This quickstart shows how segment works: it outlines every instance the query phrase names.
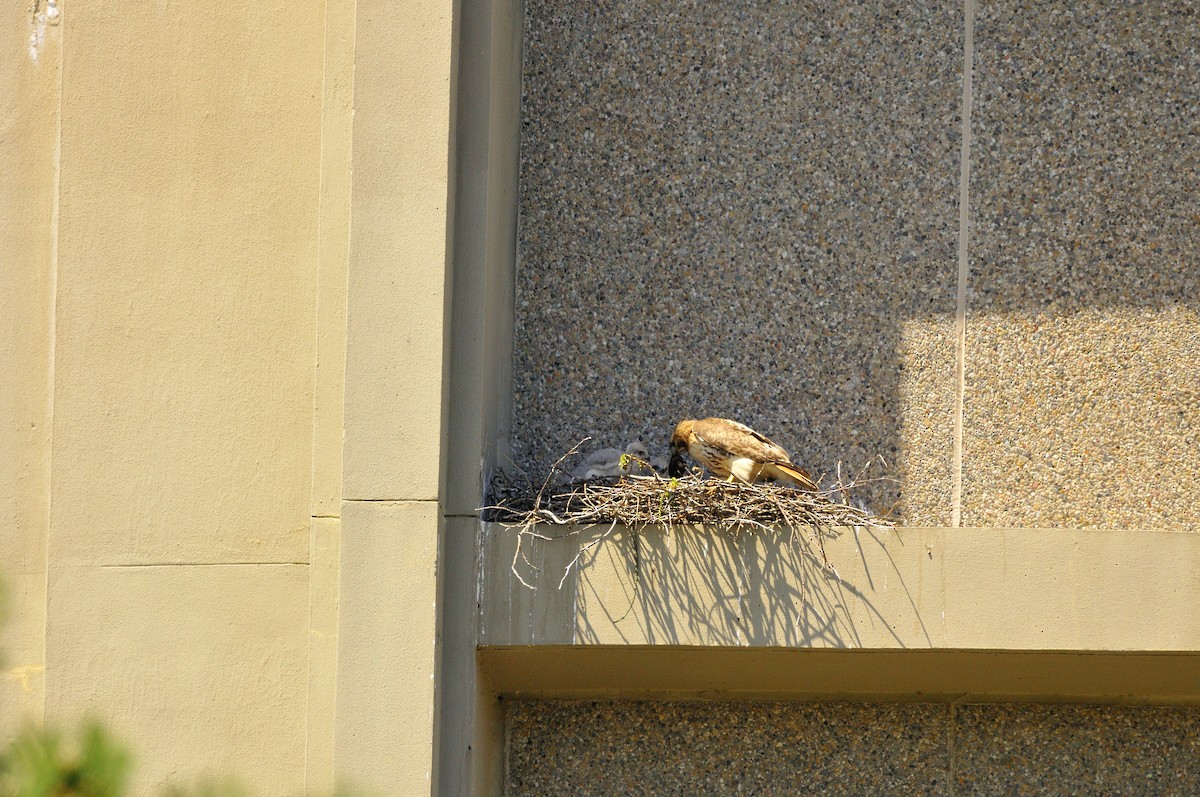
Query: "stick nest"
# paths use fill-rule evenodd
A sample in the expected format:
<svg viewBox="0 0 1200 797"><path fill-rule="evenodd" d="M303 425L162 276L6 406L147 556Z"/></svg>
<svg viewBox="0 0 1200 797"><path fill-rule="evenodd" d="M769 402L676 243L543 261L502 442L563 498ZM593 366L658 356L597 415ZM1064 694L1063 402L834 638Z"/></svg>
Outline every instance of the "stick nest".
<svg viewBox="0 0 1200 797"><path fill-rule="evenodd" d="M824 536L836 534L835 527L892 528L895 522L852 502L851 489L876 479L864 479L867 466L848 482L839 477L833 489L811 492L770 484L750 484L704 479L694 471L681 478L662 477L645 461L626 455L619 465L626 475L588 481L573 481L562 464L577 453L585 438L557 461L538 489L529 481L498 474L488 487L493 503L481 509L483 520L498 522L517 531L517 541L511 564L512 573L526 588L535 589L521 574L520 559L533 571L539 570L521 551L526 539L548 541L557 538L537 532L538 524L570 527L566 536L578 535L583 527L607 524L609 529L582 547L560 576L559 589L589 551L609 537L620 524L638 530L650 525L671 526L688 524L716 525L738 533L743 530L787 533L794 543L798 538L796 529L808 526L817 543L822 564L832 570L824 549Z"/></svg>
<svg viewBox="0 0 1200 797"><path fill-rule="evenodd" d="M769 483L749 484L700 478L695 471L679 478L664 477L636 457L626 457L631 474L589 481L570 481L561 464L578 450L578 444L554 465L539 489L529 482L497 474L490 487L492 505L482 508L483 519L525 529L539 523L561 526L616 524L639 528L649 525L706 524L739 529L814 526L820 528L843 526L891 528L895 522L853 502L852 489L875 479L863 479L863 472L827 490L811 492Z"/></svg>

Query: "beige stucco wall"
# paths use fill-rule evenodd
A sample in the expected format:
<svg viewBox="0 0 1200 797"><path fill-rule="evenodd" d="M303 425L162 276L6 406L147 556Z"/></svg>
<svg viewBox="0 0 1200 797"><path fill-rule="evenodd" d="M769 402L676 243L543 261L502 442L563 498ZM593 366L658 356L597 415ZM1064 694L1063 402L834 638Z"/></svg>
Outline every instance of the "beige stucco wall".
<svg viewBox="0 0 1200 797"><path fill-rule="evenodd" d="M352 137L345 410L336 715L333 736L335 772L379 793L428 793L434 786L435 711L439 553L441 518L439 499L446 402L443 381L451 172L450 168L453 5L442 0L412 3L358 2L355 14L354 123Z"/></svg>
<svg viewBox="0 0 1200 797"><path fill-rule="evenodd" d="M603 547L567 591L529 593L510 579L511 537L484 536L473 515L486 466L508 447L521 22L516 3L432 0L400 6L369 0L118 7L93 0L4 11L0 122L0 374L0 544L11 617L0 633L0 740L25 719L70 724L85 712L105 717L137 753L137 794L208 773L237 777L257 795L323 791L342 778L382 794L475 793L498 786L503 767L498 694L656 696L654 685L680 668L712 673L672 698L735 688L736 665L706 667L698 648L725 646L722 584L642 598L641 613L609 613L631 588L628 538ZM1004 697L1029 698L1027 673L1052 673L1041 698L1194 700L1193 540L1129 529L1103 538L980 529L959 536L935 527L861 552L847 535L836 552L845 580L823 583L813 599L844 601L833 616L864 648L941 647L1072 650L1078 656L1052 666L1030 653ZM1132 677L1071 694L1078 665L1094 651L1168 653L1174 687L1160 695L1123 691ZM873 694L899 699L930 684L914 678L908 691L882 690L895 659L826 657L811 660L846 676L807 696ZM688 564L700 572L763 555L716 544ZM673 616L685 630L689 604L717 625L671 639L657 621ZM686 555L680 537L646 549L668 571ZM482 633L477 625L479 557L487 558ZM805 646L781 623L762 643ZM1153 599L1171 610L1143 623L1136 610ZM1017 623L1021 612L1037 611L1045 623ZM769 672L777 652L755 652ZM497 647L475 659L480 639Z"/></svg>
<svg viewBox="0 0 1200 797"><path fill-rule="evenodd" d="M0 246L3 257L0 462L0 566L10 617L0 636L0 740L28 721L70 725L86 714L102 717L135 752L137 794L207 775L234 777L257 795L328 791L341 779L386 793L428 792L432 781L436 570L450 157L452 4L432 1L418 8L339 1L122 8L82 1L5 11ZM400 621L410 629L401 641L387 630ZM343 530L343 491L350 496L349 527ZM396 594L397 575L421 572ZM352 445L343 489L343 439ZM411 298L396 314L397 285ZM365 99L353 126L355 88ZM339 657L339 627L352 631ZM347 317L348 288L359 310ZM411 752L393 761L393 743Z"/></svg>
<svg viewBox="0 0 1200 797"><path fill-rule="evenodd" d="M8 4L0 14L0 101L0 433L0 551L0 574L9 620L0 626L0 739L11 733L24 717L41 718L44 689L45 556L48 497L50 335L56 201L59 60L61 27L20 4Z"/></svg>
<svg viewBox="0 0 1200 797"><path fill-rule="evenodd" d="M64 9L61 150L56 271L45 713L66 723L85 713L99 713L138 752L137 791L210 770L235 776L259 793L293 792L304 786L317 239L324 28L320 3L223 3L216 7L160 6L118 13L109 4L80 2Z"/></svg>
<svg viewBox="0 0 1200 797"><path fill-rule="evenodd" d="M491 523L485 533L484 609L480 621L480 642L490 646L537 645L627 646L670 645L705 647L1055 651L1187 653L1200 647L1200 534L1161 531L937 528L829 529L820 542L804 531L758 531L686 526L640 530L595 525L572 534L547 526L524 538L520 557L514 557L517 534Z"/></svg>
<svg viewBox="0 0 1200 797"><path fill-rule="evenodd" d="M25 719L72 725L84 714L101 716L135 752L137 793L209 773L236 777L259 794L294 793L305 786L308 726L331 725L331 700L309 700L309 680L332 694L332 660L309 624L328 637L336 586L326 574L336 558L336 520L311 521L313 482L340 478L340 450L321 449L325 470L313 467L319 274L338 280L337 257L318 258L323 121L348 116L348 98L324 115L325 7L320 3L223 3L192 8L154 4L134 9L87 1L5 11L2 214L4 399L0 445L1 547L12 616L3 634L0 731L5 738ZM342 349L334 289L320 316ZM313 777L330 783L332 763L327 753ZM340 399L341 368L333 357L334 386L322 386ZM319 552L322 574L310 577L310 550ZM336 209L325 227L337 236Z"/></svg>

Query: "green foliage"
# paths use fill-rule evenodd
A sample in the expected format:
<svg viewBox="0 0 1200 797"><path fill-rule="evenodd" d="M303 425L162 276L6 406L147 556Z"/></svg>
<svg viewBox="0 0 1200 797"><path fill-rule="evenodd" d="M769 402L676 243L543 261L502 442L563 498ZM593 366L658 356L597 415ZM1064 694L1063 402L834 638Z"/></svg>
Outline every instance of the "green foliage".
<svg viewBox="0 0 1200 797"><path fill-rule="evenodd" d="M127 797L131 761L128 751L114 740L99 723L91 722L84 726L76 739L66 738L51 730L27 729L5 749L0 749L0 797ZM250 793L233 780L207 779L188 786L175 785L162 792L163 797L251 797ZM330 797L366 797L361 793L343 788L335 791Z"/></svg>
<svg viewBox="0 0 1200 797"><path fill-rule="evenodd" d="M76 741L66 744L57 732L42 730L26 730L0 756L0 797L55 797L71 795L81 797L124 797L128 780L130 758L128 753L113 740L97 722L85 725Z"/></svg>

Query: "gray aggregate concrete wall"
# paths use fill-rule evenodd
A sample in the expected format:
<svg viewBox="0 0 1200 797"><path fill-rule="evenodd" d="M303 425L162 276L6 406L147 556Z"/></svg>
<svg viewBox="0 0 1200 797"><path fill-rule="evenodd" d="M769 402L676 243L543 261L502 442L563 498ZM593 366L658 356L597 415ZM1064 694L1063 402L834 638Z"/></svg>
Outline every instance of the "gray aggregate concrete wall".
<svg viewBox="0 0 1200 797"><path fill-rule="evenodd" d="M718 795L734 794L779 795L818 794L859 795L1100 795L1123 794L1186 795L1200 792L1200 708L1061 705L798 703L696 703L515 701L507 707L507 796L645 794Z"/></svg>
<svg viewBox="0 0 1200 797"><path fill-rule="evenodd" d="M1200 523L1200 87L1200 12L1195 3L1052 2L1028 5L986 1L976 17L971 200L971 266L965 385L963 519L969 525L1110 526L1196 529Z"/></svg>
<svg viewBox="0 0 1200 797"><path fill-rule="evenodd" d="M1196 528L1200 514L1200 395L1195 378L1200 331L1200 27L1192 3L1165 3L1141 10L1118 3L870 3L527 0L526 4L513 404L513 460L537 474L586 434L596 449L643 439L658 456L679 417L732 416L770 435L815 473L858 468L881 455L900 484L878 483L862 494L877 511L894 506L909 524ZM963 107L969 107L969 146L963 150Z"/></svg>

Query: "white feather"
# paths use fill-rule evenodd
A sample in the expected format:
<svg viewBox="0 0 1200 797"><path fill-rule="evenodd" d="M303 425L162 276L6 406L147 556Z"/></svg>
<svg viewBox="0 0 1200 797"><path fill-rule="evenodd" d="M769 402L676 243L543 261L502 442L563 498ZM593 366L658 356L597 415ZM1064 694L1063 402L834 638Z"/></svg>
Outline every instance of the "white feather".
<svg viewBox="0 0 1200 797"><path fill-rule="evenodd" d="M619 462L620 457L624 452L615 448L606 448L595 451L586 458L585 462L590 465L606 465Z"/></svg>

